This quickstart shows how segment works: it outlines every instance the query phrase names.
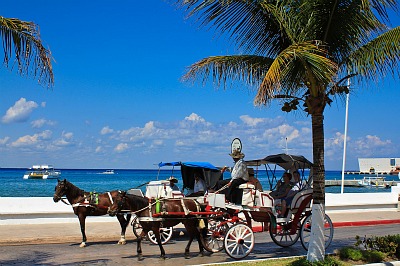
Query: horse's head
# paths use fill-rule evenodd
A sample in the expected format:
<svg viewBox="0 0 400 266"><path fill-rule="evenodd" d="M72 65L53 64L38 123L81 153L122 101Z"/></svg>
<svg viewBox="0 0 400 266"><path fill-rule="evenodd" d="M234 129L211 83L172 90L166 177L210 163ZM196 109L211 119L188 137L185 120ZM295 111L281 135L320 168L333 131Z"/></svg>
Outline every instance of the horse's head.
<svg viewBox="0 0 400 266"><path fill-rule="evenodd" d="M126 192L124 191L118 191L118 193L114 200L113 204L108 208L108 213L110 216L114 216L118 213L124 208L126 208L127 202Z"/></svg>
<svg viewBox="0 0 400 266"><path fill-rule="evenodd" d="M54 202L58 202L66 193L68 189L67 182L69 182L65 179L63 180L58 180L58 182L56 186L55 187L55 192L53 196L53 200Z"/></svg>

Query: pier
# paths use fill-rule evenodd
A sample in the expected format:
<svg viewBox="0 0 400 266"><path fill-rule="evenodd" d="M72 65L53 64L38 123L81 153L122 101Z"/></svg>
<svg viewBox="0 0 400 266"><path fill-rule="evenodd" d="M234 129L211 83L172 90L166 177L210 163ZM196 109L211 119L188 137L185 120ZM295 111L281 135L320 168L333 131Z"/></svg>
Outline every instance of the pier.
<svg viewBox="0 0 400 266"><path fill-rule="evenodd" d="M352 180L344 180L344 186L347 187L361 187L363 186L358 183L360 180L361 179L356 180L357 179ZM341 186L342 182L342 180L325 180L325 187L334 186ZM385 183L389 186L395 186L399 183L400 183L399 181L386 180Z"/></svg>

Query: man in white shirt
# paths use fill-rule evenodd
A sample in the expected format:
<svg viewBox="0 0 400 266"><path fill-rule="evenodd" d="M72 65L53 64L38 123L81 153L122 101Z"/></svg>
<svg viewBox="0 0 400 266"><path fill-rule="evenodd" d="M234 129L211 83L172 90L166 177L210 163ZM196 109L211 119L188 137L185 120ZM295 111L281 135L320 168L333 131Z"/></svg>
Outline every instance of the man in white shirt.
<svg viewBox="0 0 400 266"><path fill-rule="evenodd" d="M228 190L227 197L230 202L235 203L239 202L240 199L237 198L237 195L233 195L234 190L240 185L249 181L249 176L247 170L247 166L244 161L243 159L245 155L238 150L234 150L230 155L233 159L235 163L234 167L232 168L225 167L222 169L222 173L226 170L230 170L231 174L231 179L228 184L229 189Z"/></svg>

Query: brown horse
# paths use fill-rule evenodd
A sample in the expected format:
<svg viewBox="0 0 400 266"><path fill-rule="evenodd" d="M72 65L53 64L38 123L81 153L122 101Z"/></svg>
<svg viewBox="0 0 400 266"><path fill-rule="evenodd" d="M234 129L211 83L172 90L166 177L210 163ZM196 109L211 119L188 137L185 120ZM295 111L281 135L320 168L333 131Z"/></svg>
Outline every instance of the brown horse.
<svg viewBox="0 0 400 266"><path fill-rule="evenodd" d="M118 194L118 191L113 191L101 194L94 194L89 192L85 192L65 179L61 181L59 180L55 188L55 192L53 198L54 202L61 200L65 203L61 197L65 196L73 208L75 215L77 215L79 219L82 236L82 242L79 247L85 247L87 239L85 232L85 221L87 216L99 216L106 215L109 207L113 204L115 198ZM124 214L118 214L117 217L121 227L121 237L118 244L126 244L125 233L132 214L128 213L125 220Z"/></svg>
<svg viewBox="0 0 400 266"><path fill-rule="evenodd" d="M129 210L133 212L139 217L139 221L146 236L149 231L153 231L157 240L161 253L160 258L165 259L165 251L161 243L160 236L160 227L171 227L180 223L184 224L189 236L189 241L185 249L185 258L190 258L189 253L190 246L195 236L197 238L201 255L203 255L204 250L203 241L204 241L203 236L206 232L204 221L197 213L203 211L203 207L193 199L170 199L150 200L146 197L142 197L134 195L126 194L126 192L119 192L108 212L111 216L123 211ZM142 254L141 243L142 237L138 237L137 248L138 260L142 260Z"/></svg>

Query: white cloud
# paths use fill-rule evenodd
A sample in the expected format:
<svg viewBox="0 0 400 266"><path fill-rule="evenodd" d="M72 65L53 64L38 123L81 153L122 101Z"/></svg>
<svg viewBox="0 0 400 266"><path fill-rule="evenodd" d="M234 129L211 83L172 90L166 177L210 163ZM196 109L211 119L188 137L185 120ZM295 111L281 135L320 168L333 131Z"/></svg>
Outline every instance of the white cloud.
<svg viewBox="0 0 400 266"><path fill-rule="evenodd" d="M38 107L37 103L33 101L26 101L26 98L22 98L17 101L16 101L14 105L8 109L6 113L2 118L2 122L5 123L20 122L24 122L28 120L30 116L34 109Z"/></svg>
<svg viewBox="0 0 400 266"><path fill-rule="evenodd" d="M62 134L63 138L64 138L69 140L73 138L73 133L71 132L63 132Z"/></svg>
<svg viewBox="0 0 400 266"><path fill-rule="evenodd" d="M103 148L101 146L97 146L95 150L95 153L99 153L102 152Z"/></svg>
<svg viewBox="0 0 400 266"><path fill-rule="evenodd" d="M0 145L5 145L8 141L10 138L9 137L5 137L2 139L0 139Z"/></svg>
<svg viewBox="0 0 400 266"><path fill-rule="evenodd" d="M379 136L366 135L365 137L359 138L352 143L350 144L352 149L355 151L358 156L385 156L385 154L390 154L393 150L394 148L391 140L383 140L378 137Z"/></svg>
<svg viewBox="0 0 400 266"><path fill-rule="evenodd" d="M32 127L35 128L40 128L44 126L45 125L47 125L52 126L56 124L54 121L48 120L42 118L42 119L35 120L31 122Z"/></svg>
<svg viewBox="0 0 400 266"><path fill-rule="evenodd" d="M248 115L244 115L240 116L240 119L247 125L253 127L258 126L256 125L265 121L265 119L263 118L253 118Z"/></svg>
<svg viewBox="0 0 400 266"><path fill-rule="evenodd" d="M108 126L106 126L102 128L100 132L101 136L102 135L110 134L114 132L115 131Z"/></svg>
<svg viewBox="0 0 400 266"><path fill-rule="evenodd" d="M11 147L33 147L41 143L41 141L43 141L51 139L52 135L52 133L50 130L46 130L41 133L36 134L32 135L26 135L19 138L15 141L10 144Z"/></svg>
<svg viewBox="0 0 400 266"><path fill-rule="evenodd" d="M75 142L73 140L73 133L71 132L62 132L61 138L58 139L53 142L54 146L61 147L74 146L75 144Z"/></svg>
<svg viewBox="0 0 400 266"><path fill-rule="evenodd" d="M114 151L118 152L119 153L120 153L128 149L129 147L130 146L126 143L119 143L114 149Z"/></svg>
<svg viewBox="0 0 400 266"><path fill-rule="evenodd" d="M197 114L195 113L193 113L188 116L184 118L184 120L180 122L180 126L184 128L190 127L203 126L209 126L213 125L209 122L208 122L203 118Z"/></svg>
<svg viewBox="0 0 400 266"><path fill-rule="evenodd" d="M205 119L196 114L197 113L193 113L191 114L187 117L185 117L185 120L189 121L200 122L202 123L205 122Z"/></svg>

